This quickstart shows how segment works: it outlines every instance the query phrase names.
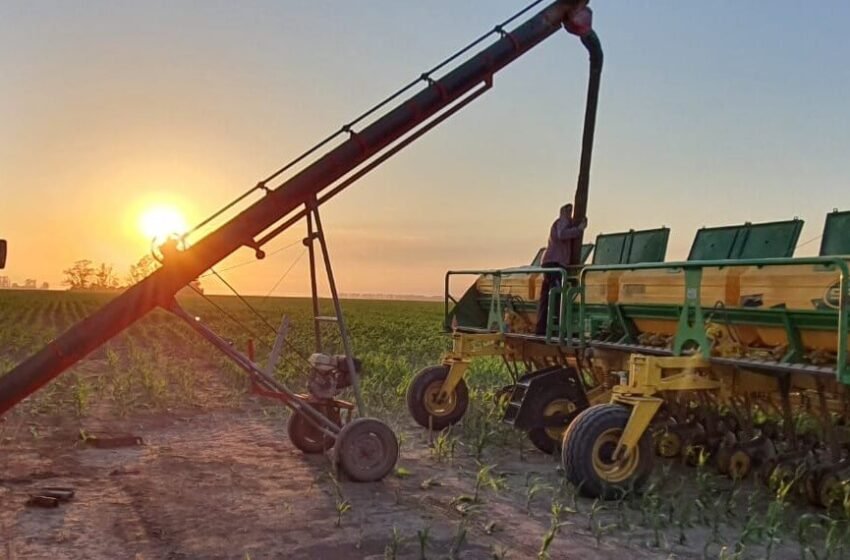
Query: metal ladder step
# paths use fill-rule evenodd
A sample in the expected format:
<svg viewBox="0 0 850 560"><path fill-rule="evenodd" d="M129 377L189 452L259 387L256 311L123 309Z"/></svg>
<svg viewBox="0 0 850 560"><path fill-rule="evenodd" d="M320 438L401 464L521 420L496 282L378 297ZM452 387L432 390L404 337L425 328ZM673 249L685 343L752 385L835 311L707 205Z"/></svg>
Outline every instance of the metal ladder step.
<svg viewBox="0 0 850 560"><path fill-rule="evenodd" d="M516 383L511 393L511 397L506 407L502 421L509 425L513 425L519 413L527 390L530 382L527 379Z"/></svg>

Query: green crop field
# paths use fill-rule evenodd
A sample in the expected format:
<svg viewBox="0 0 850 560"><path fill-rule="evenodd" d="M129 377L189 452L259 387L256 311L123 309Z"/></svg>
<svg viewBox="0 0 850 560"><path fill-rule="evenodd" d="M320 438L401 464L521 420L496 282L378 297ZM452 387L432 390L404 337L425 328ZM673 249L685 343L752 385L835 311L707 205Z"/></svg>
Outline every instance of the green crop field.
<svg viewBox="0 0 850 560"><path fill-rule="evenodd" d="M200 404L224 392L235 397L247 387L243 374L179 319L159 309L124 332L25 402L23 409L29 413L74 412L82 416L94 407L115 406L115 412L126 413L134 409ZM386 412L400 412L403 407L403 395L412 373L425 366L436 363L450 342L442 330L443 305L437 302L349 300L343 302L356 356L363 361L365 373L363 384L367 400ZM257 361L264 364L282 317L289 317L290 326L283 358L278 365L277 376L298 388L305 371L305 357L314 351L311 300L298 298L246 298L259 315L233 296L211 296L212 303L191 294L180 299L183 306L244 352L252 340ZM70 326L108 301L112 296L104 293L13 291L0 291L0 372L6 372ZM341 342L335 324L322 327L324 352L341 353ZM502 381L500 364L484 362L476 366L491 370L481 377L481 388L490 388ZM330 304L321 313L331 314Z"/></svg>

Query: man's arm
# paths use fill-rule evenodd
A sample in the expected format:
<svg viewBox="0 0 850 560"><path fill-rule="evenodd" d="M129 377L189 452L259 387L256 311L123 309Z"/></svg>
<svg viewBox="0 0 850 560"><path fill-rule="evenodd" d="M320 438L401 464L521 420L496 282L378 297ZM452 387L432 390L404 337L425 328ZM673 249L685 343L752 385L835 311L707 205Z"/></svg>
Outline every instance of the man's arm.
<svg viewBox="0 0 850 560"><path fill-rule="evenodd" d="M560 220L556 224L555 231L557 239L561 241L567 241L579 237L584 229L585 229L587 224L585 218L582 223L576 226L570 226Z"/></svg>

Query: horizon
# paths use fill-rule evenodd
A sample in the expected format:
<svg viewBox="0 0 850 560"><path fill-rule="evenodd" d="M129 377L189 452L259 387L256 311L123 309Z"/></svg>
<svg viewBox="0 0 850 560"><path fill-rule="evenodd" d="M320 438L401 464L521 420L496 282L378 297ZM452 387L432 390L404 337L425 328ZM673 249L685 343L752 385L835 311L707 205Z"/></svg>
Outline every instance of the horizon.
<svg viewBox="0 0 850 560"><path fill-rule="evenodd" d="M8 123L0 137L0 179L17 187L0 208L0 238L9 239L9 263L1 274L18 283L30 277L59 289L62 270L81 258L113 265L122 276L148 249L138 222L153 207L175 208L193 225L347 119L526 4L503 0L475 5L438 1L423 6L374 1L372 10L320 2L273 3L257 0L236 5L152 2L142 5L126 2L71 7L59 2L4 4L0 9L0 64L8 86L0 93L0 117ZM843 150L850 140L850 120L844 105L850 89L850 73L843 61L850 52L839 23L850 17L850 5L834 0L802 14L796 3L746 4L728 10L663 1L650 10L634 5L591 3L606 57L591 178L588 241L600 233L667 226L672 229L668 260L682 260L698 227L802 217L807 222L798 245L809 254L828 210L850 208L850 163ZM492 91L322 208L340 292L437 295L447 270L525 265L546 241L546 233L562 202L573 198L586 82L586 54L574 38L562 32L498 75ZM300 226L270 243L266 262L232 269L224 275L243 293L262 295L279 281L275 295L309 294ZM224 270L251 258L251 251L241 250L218 265ZM203 282L210 294L223 292L212 282ZM49 32L51 41L30 41Z"/></svg>

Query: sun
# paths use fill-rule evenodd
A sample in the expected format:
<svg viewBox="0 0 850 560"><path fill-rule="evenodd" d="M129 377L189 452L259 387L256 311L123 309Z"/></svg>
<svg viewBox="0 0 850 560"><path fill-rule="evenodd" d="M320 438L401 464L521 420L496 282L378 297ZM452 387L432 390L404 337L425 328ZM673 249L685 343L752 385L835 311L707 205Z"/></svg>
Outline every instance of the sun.
<svg viewBox="0 0 850 560"><path fill-rule="evenodd" d="M186 233L189 229L188 224L184 216L180 210L173 206L167 205L155 205L144 210L139 217L139 229L141 233L146 239L157 242L165 241L169 236L177 234L178 235Z"/></svg>

